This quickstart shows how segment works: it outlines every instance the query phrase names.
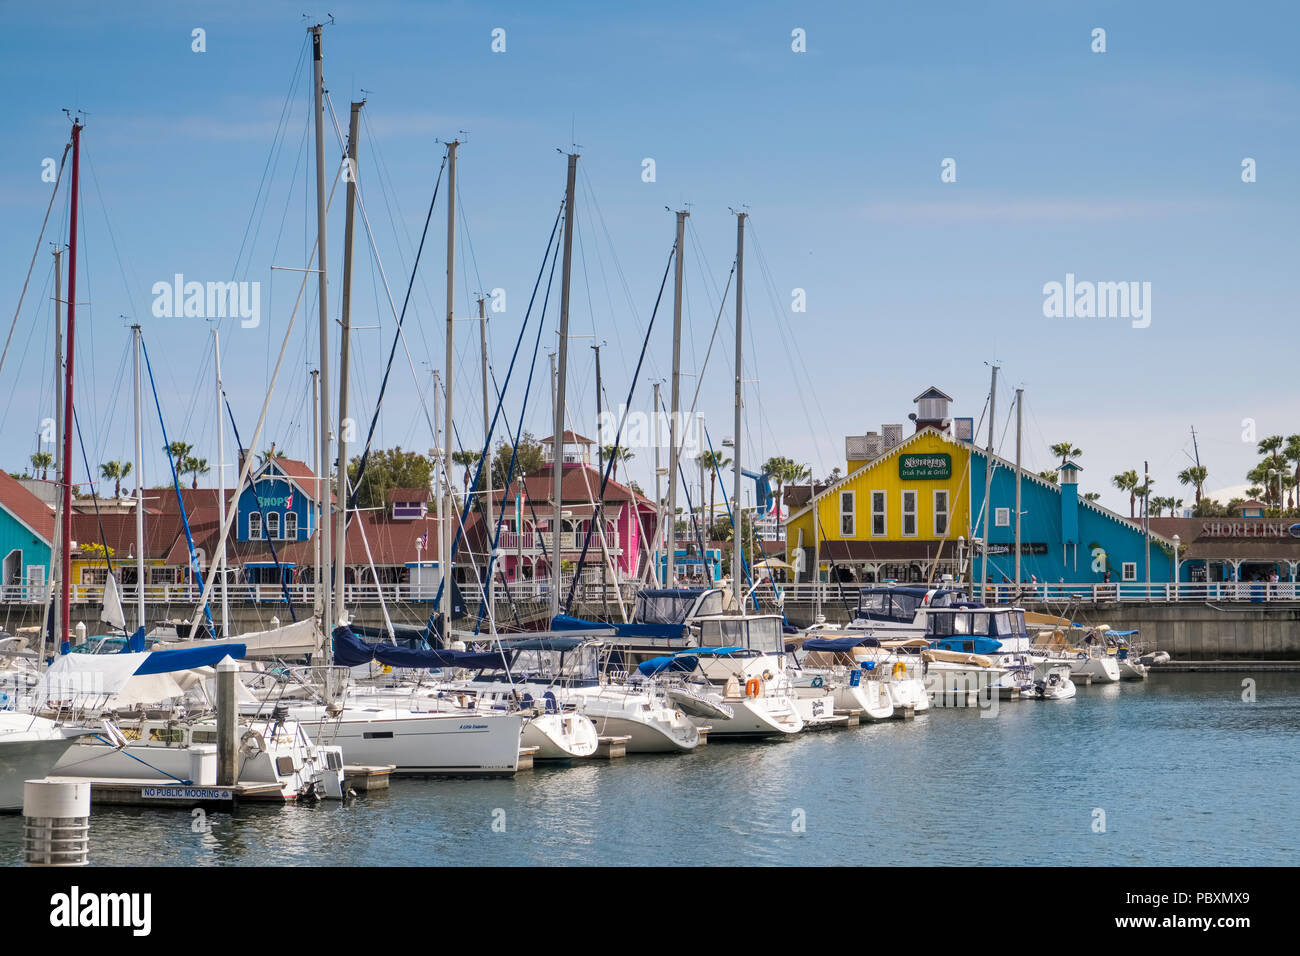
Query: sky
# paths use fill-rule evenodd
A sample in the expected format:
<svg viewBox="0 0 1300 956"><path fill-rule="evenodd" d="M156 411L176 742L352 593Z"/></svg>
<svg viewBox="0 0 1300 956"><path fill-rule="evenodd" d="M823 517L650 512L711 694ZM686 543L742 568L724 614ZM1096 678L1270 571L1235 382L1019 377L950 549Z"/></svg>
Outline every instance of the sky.
<svg viewBox="0 0 1300 956"><path fill-rule="evenodd" d="M249 446L292 313L293 325L258 445L312 457L310 370L319 363L316 279L306 269L316 230L308 23L324 19L324 86L345 135L349 101L364 99L358 179L373 244L358 225L354 263L350 403L364 437L409 282L410 302L374 443L424 451L434 445L432 372L444 370L446 187L439 191L418 273L410 273L448 139L459 146L454 407L459 446L479 447L483 432L476 292L505 291L489 323L491 367L503 383L565 187L565 152L579 152L566 405L575 428L595 437L595 345L599 345L607 405L625 402L674 239L674 210L686 208L682 405L695 396L714 448L733 433L734 298L719 300L736 252L735 210L748 212L744 296L745 467L782 454L823 475L844 464L844 437L908 419L914 397L933 384L954 397L953 414L981 419L997 363L996 445L1014 458L1013 389L1025 389L1024 463L1035 471L1053 466L1049 445L1066 439L1082 450L1080 485L1125 514L1128 503L1109 478L1149 461L1155 494L1193 497L1175 478L1199 453L1212 489L1242 484L1260 437L1300 432L1296 358L1300 111L1293 3L1105 3L415 3L375 0L312 11L279 2L0 5L0 77L7 91L6 145L0 154L0 335L14 334L0 377L0 467L21 472L54 408L51 241L67 242L68 171L40 236L53 185L41 178L69 139L67 110L83 110L75 403L90 465L133 457L130 324L140 323L169 440L186 440L216 468L217 441L212 329L220 331L224 382L244 446ZM552 432L547 355L558 343L558 272L525 407L523 402L539 307L526 330L502 414L539 437ZM259 321L155 316L154 285L184 281L258 283ZM1072 282L1138 283L1146 317L1047 317L1045 285ZM672 278L652 325L631 408L649 411L651 383L671 378ZM345 204L341 182L327 218L332 377L337 371ZM146 383L146 483L167 480L158 415ZM653 448L638 446L620 474L653 488ZM343 149L331 125L325 138L328 178L334 183ZM74 478L87 476L79 448Z"/></svg>

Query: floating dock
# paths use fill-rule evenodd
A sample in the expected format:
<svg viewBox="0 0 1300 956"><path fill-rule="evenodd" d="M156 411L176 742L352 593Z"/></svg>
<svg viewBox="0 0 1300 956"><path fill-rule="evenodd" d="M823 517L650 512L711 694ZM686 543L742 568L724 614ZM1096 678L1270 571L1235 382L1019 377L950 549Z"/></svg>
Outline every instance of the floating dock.
<svg viewBox="0 0 1300 956"><path fill-rule="evenodd" d="M231 809L240 802L250 801L287 803L294 801L284 799L281 787L278 783L237 784L233 786L196 786L172 782L162 783L126 778L87 778L59 776L46 777L50 782L90 782L92 808L97 805L138 806L183 809L201 808L210 809Z"/></svg>
<svg viewBox="0 0 1300 956"><path fill-rule="evenodd" d="M372 790L389 789L392 775L396 765L380 765L376 766L354 765L344 765L344 791L350 789L358 793Z"/></svg>

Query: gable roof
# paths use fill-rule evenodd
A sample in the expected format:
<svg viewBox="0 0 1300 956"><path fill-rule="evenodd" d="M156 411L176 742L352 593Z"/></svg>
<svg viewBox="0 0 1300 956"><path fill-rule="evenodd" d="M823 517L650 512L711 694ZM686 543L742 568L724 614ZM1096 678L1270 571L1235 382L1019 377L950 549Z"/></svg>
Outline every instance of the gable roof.
<svg viewBox="0 0 1300 956"><path fill-rule="evenodd" d="M944 399L950 402L955 400L934 386L931 386L914 398L912 402L916 403L926 398L937 397Z"/></svg>
<svg viewBox="0 0 1300 956"><path fill-rule="evenodd" d="M54 514L50 507L6 472L0 469L0 506L45 543L52 546L55 526Z"/></svg>

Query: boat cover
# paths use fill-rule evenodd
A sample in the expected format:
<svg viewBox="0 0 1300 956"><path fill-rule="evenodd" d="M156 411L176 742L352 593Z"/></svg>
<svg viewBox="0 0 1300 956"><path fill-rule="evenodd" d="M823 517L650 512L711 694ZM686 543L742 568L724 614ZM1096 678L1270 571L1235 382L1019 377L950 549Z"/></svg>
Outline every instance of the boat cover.
<svg viewBox="0 0 1300 956"><path fill-rule="evenodd" d="M843 638L810 638L804 641L802 645L803 649L809 651L847 652L856 647L880 647L880 641L873 637L845 637Z"/></svg>
<svg viewBox="0 0 1300 956"><path fill-rule="evenodd" d="M688 672L694 670L698 663L698 659L691 655L683 655L679 656L662 656L651 658L639 664L637 668L638 672L645 676L653 676L665 672Z"/></svg>
<svg viewBox="0 0 1300 956"><path fill-rule="evenodd" d="M660 639L671 640L684 638L687 629L686 625L679 623L627 623L605 624L566 615L558 615L551 621L551 629L555 631L597 630L612 631L615 637Z"/></svg>
<svg viewBox="0 0 1300 956"><path fill-rule="evenodd" d="M333 631L334 663L341 666L357 666L374 661L394 667L421 668L457 667L470 669L503 668L508 667L500 652L477 653L448 650L416 650L398 645L383 643L371 644L361 640L347 625L341 625Z"/></svg>

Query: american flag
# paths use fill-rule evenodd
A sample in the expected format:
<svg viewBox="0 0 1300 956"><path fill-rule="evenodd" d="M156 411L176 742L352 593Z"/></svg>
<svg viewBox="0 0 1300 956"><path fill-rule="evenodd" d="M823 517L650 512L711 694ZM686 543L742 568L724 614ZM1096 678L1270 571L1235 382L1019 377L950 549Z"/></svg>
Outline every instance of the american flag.
<svg viewBox="0 0 1300 956"><path fill-rule="evenodd" d="M427 548L428 542L428 532L427 528L423 535L417 538L417 544L421 550Z"/></svg>
<svg viewBox="0 0 1300 956"><path fill-rule="evenodd" d="M285 503L285 509L292 509L293 505L293 488L291 487L286 498Z"/></svg>

